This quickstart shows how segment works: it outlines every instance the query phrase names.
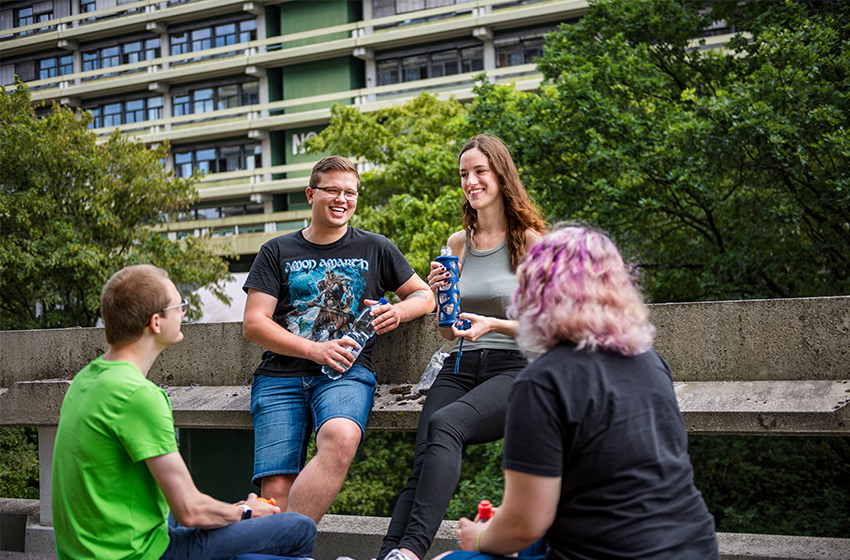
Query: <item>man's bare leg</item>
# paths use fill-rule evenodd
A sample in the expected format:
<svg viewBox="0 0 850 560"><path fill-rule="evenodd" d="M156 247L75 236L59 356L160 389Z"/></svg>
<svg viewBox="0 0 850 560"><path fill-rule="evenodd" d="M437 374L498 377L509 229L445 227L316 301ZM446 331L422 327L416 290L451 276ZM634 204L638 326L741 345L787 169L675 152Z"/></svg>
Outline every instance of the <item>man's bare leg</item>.
<svg viewBox="0 0 850 560"><path fill-rule="evenodd" d="M267 499L275 499L277 505L282 511L286 511L290 490L298 474L285 474L283 475L271 475L260 479L261 496Z"/></svg>
<svg viewBox="0 0 850 560"><path fill-rule="evenodd" d="M317 453L307 464L292 484L286 511L294 511L310 517L318 523L330 507L342 486L350 464L353 459L362 437L361 428L354 422L344 418L334 418L322 425L317 434Z"/></svg>

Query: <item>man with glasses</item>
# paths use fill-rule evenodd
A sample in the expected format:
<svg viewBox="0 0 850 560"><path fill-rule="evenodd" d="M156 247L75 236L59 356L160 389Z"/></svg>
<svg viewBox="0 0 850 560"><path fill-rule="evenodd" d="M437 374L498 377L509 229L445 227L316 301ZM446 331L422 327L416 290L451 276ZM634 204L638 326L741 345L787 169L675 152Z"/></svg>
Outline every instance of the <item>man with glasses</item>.
<svg viewBox="0 0 850 560"><path fill-rule="evenodd" d="M234 505L216 500L197 489L177 448L171 407L165 392L145 377L161 351L182 340L181 323L188 306L164 270L151 265L137 265L122 269L110 278L102 291L101 308L108 350L75 376L62 404L53 457L52 502L57 553L60 559L93 558L134 558L193 559L232 558L242 553L251 558L311 557L317 531L314 521L300 514L280 513L279 507L259 501L254 493Z"/></svg>
<svg viewBox="0 0 850 560"><path fill-rule="evenodd" d="M345 158L334 156L323 159L314 166L305 195L312 207L312 218L308 228L267 241L257 255L243 289L248 293L242 330L245 338L267 349L253 377L251 410L255 431L254 483L260 485L262 496L275 498L283 510L303 513L318 522L336 498L364 433L366 421L373 404L376 378L370 358L375 339L370 339L355 361L351 352L356 343L344 337L362 308L376 303L389 290L401 299L400 303L380 305L372 323L379 336L434 309L433 295L427 284L417 276L397 247L384 237L348 226L356 208L359 192L359 175L354 165ZM305 459L312 427L316 432L317 453L305 466ZM321 372L322 365L346 373L334 381Z"/></svg>

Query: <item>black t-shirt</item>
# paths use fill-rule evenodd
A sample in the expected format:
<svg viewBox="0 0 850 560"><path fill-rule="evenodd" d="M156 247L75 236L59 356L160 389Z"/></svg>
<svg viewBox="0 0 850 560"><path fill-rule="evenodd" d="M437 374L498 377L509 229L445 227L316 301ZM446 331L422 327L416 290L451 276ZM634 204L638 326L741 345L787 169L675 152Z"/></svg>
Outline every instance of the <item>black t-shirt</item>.
<svg viewBox="0 0 850 560"><path fill-rule="evenodd" d="M395 291L414 275L414 271L396 246L383 236L349 227L346 234L336 242L326 245L313 244L305 239L300 231L272 239L263 245L254 262L242 290L253 288L277 298L278 302L272 318L275 322L296 335L319 342L340 338L348 331L362 308L364 299L377 300L388 291ZM321 366L309 360L277 354L267 350L255 374L285 377L321 375ZM371 352L375 342L372 337L354 363L372 369Z"/></svg>
<svg viewBox="0 0 850 560"><path fill-rule="evenodd" d="M719 560L714 521L693 481L693 471L687 451L687 433L677 402L669 367L654 350L632 358L605 351L578 351L573 344L560 344L530 364L513 385L508 408L504 452L504 468L538 476L562 477L561 494L554 523L547 532L550 559L569 560L649 559L656 560Z"/></svg>

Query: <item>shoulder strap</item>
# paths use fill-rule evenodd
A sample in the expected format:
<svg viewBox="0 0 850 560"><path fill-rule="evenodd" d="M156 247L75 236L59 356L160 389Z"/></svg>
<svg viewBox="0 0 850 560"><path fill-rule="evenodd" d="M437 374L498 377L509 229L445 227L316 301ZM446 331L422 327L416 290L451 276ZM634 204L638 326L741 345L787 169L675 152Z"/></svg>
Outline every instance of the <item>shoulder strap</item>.
<svg viewBox="0 0 850 560"><path fill-rule="evenodd" d="M467 232L465 232L464 239L464 243L461 254L459 259L460 263L458 274L458 279L462 273L463 266L465 262L467 255L467 248L470 247L470 244Z"/></svg>

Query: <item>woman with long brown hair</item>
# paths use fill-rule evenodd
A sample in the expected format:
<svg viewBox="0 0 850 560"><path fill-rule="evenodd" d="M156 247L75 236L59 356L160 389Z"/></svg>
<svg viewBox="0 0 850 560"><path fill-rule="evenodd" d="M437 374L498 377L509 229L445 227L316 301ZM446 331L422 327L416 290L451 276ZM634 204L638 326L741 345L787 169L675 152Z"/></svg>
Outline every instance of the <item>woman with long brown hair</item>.
<svg viewBox="0 0 850 560"><path fill-rule="evenodd" d="M447 244L460 259L459 287L462 311L458 319L470 321L470 329L440 328L442 337L457 343L429 391L419 422L413 468L406 487L399 496L378 560L420 560L429 549L459 481L462 451L467 446L502 439L510 386L528 362L516 344L517 322L507 318L506 309L516 285L515 271L529 247L540 239L547 226L524 187L508 150L498 138L481 134L468 142L460 152L459 169L465 199L463 203L463 229L450 235ZM448 283L449 274L442 265L432 261L428 281L433 292ZM462 354L458 362L459 340L465 341Z"/></svg>

